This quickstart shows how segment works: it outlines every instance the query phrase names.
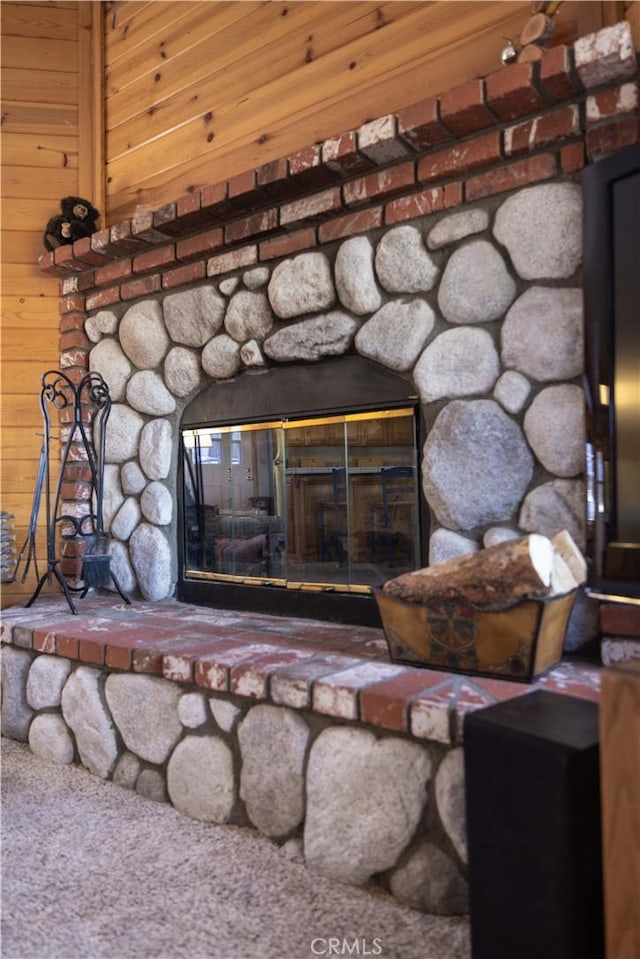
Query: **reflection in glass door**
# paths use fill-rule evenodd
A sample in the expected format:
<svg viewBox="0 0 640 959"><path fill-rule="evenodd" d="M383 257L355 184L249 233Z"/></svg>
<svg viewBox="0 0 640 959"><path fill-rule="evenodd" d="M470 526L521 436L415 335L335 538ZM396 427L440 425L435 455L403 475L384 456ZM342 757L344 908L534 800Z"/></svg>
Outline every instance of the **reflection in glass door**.
<svg viewBox="0 0 640 959"><path fill-rule="evenodd" d="M278 469L277 464L281 423L206 430L192 430L183 432L185 490L185 554L187 570L195 574L240 578L280 579L282 575L282 558L285 552L284 512L279 512Z"/></svg>
<svg viewBox="0 0 640 959"><path fill-rule="evenodd" d="M393 575L416 568L419 558L417 471L414 411L410 408L347 415L183 431L184 467L185 564L187 577L236 579L286 586L290 588L365 591Z"/></svg>

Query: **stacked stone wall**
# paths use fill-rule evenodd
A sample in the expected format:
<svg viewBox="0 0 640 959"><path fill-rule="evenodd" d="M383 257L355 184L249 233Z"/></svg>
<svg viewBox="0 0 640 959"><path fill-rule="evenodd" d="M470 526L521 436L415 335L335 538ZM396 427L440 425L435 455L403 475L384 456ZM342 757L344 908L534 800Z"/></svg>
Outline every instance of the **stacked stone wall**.
<svg viewBox="0 0 640 959"><path fill-rule="evenodd" d="M110 387L113 406L107 434L104 515L112 534L115 573L126 591L138 591L149 601L171 596L175 582L177 436L182 409L208 383L291 362L316 363L354 352L408 377L422 404L428 435L422 454L422 488L432 519L430 562L476 550L486 539L532 531L552 535L566 527L582 543L584 416L580 379L583 368L581 267L582 201L579 186L565 180L523 188L504 199L485 200L455 213L435 214L336 243L331 248L301 253L268 266L250 267L218 280L89 314L84 325L90 343L89 368L102 374Z"/></svg>
<svg viewBox="0 0 640 959"><path fill-rule="evenodd" d="M548 49L539 63L514 65L253 172L248 172L111 227L41 258L41 269L61 276L61 365L74 376L94 367L106 376L116 403L110 428L107 515L115 541L115 562L124 587L156 600L172 592L176 576L175 519L176 436L181 409L206 383L294 360L315 363L355 351L410 377L421 400L429 433L422 455L422 488L433 522L429 562L472 551L483 543L529 531L552 533L566 527L583 543L584 488L581 481L584 416L581 382L582 330L580 169L603 155L638 140L638 70L629 25L623 22L567 46Z"/></svg>
<svg viewBox="0 0 640 959"><path fill-rule="evenodd" d="M62 764L79 763L95 775L156 801L168 802L185 815L204 822L250 826L277 843L287 857L305 862L310 870L351 885L381 884L403 903L430 913L461 914L468 910L462 749L386 733L356 723L338 722L309 711L255 702L245 697L218 695L161 678L90 667L69 659L5 645L2 649L2 734L25 743L43 760Z"/></svg>

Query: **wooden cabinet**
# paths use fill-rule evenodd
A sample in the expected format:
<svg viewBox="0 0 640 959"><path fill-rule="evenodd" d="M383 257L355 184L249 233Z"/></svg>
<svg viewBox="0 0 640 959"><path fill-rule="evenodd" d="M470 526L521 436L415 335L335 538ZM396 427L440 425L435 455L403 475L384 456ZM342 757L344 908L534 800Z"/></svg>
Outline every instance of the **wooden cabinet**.
<svg viewBox="0 0 640 959"><path fill-rule="evenodd" d="M335 529L336 518L333 503L332 475L329 470L318 473L290 473L287 478L289 549L293 559L299 562L318 562L322 557L322 528L324 524L325 537ZM367 563L370 557L371 505L381 500L380 474L378 470L351 474L349 481L349 503L350 537L346 536L346 508L340 511L341 530L343 545L352 563ZM330 550L324 560L335 559Z"/></svg>
<svg viewBox="0 0 640 959"><path fill-rule="evenodd" d="M378 447L387 446L406 446L412 449L414 440L413 435L413 418L408 416L398 417L359 420L348 424L348 441L350 446Z"/></svg>
<svg viewBox="0 0 640 959"><path fill-rule="evenodd" d="M288 475L286 484L288 511L288 548L293 559L298 562L314 561L319 555L319 541L320 503L332 501L332 487L331 474L326 472L318 475L298 474Z"/></svg>
<svg viewBox="0 0 640 959"><path fill-rule="evenodd" d="M405 445L409 447L413 447L413 418L410 416L388 417L354 420L347 423L347 440L349 447L372 447ZM345 438L344 431L344 423L319 421L317 425L288 428L285 433L287 447L344 447Z"/></svg>

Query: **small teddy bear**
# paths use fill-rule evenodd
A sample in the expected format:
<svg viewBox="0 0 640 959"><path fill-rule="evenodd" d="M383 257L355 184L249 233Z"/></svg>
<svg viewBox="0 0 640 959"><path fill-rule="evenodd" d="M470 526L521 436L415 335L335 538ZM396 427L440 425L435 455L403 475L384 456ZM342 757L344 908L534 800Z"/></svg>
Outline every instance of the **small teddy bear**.
<svg viewBox="0 0 640 959"><path fill-rule="evenodd" d="M62 214L51 218L47 223L43 238L44 247L50 251L62 245L71 244L78 239L89 236L97 230L97 220L99 216L99 212L89 201L79 197L68 196L62 199L61 204Z"/></svg>

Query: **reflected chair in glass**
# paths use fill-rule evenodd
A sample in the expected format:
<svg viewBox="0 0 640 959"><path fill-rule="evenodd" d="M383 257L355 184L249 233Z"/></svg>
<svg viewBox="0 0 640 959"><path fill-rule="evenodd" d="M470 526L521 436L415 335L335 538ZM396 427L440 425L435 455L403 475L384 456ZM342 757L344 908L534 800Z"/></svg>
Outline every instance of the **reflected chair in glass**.
<svg viewBox="0 0 640 959"><path fill-rule="evenodd" d="M393 568L395 559L394 550L402 533L402 521L404 513L405 524L404 528L411 536L411 523L412 511L416 504L414 470L412 466L383 467L380 471L381 500L369 504L369 527L370 561L374 564L377 560L378 537L382 536L388 566ZM407 530L407 512L409 526Z"/></svg>
<svg viewBox="0 0 640 959"><path fill-rule="evenodd" d="M345 467L332 469L332 500L318 502L318 533L319 557L321 562L325 562L330 551L335 554L338 564L342 566L347 555L343 542L348 536L347 527L347 472Z"/></svg>

